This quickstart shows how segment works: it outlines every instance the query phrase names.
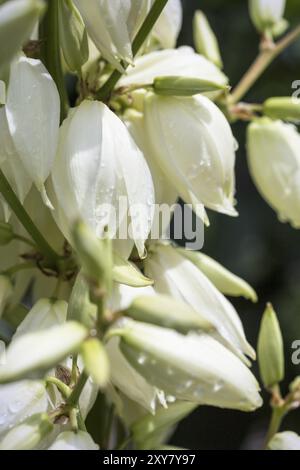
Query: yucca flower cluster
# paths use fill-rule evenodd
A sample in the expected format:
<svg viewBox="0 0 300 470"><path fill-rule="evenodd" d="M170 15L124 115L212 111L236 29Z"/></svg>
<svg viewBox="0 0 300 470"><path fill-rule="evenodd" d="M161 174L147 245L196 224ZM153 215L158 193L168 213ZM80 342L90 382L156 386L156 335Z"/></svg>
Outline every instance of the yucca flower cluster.
<svg viewBox="0 0 300 470"><path fill-rule="evenodd" d="M299 131L289 122L299 118L299 103L287 98L273 98L262 105L246 105L239 102L248 89L243 84L231 93L228 77L224 74L219 44L203 12L197 12L194 21L195 49L176 46L182 23L182 9L180 0L6 0L0 5L0 246L0 307L3 353L0 357L0 450L95 450L105 446L112 448L163 449L176 424L199 406L206 405L250 412L262 406L260 387L250 367L257 354L248 342L239 315L227 297L239 295L255 303L258 297L251 286L202 252L188 250L165 236L180 198L210 231L209 210L238 217L235 195L235 162L238 146L229 123L238 118L248 121L248 149L250 170L261 193L284 221L300 227L300 195L297 182L300 174ZM282 340L275 313L269 305L265 314L259 341L260 367L264 385L273 392L283 377ZM250 1L251 17L266 47L287 28L284 13L285 1ZM104 442L94 442L85 421L98 399L110 424L99 422L107 431ZM270 448L299 447L299 437L291 433L273 434L269 436ZM156 239L150 235L156 220L156 205L170 208ZM299 394L299 382L295 382L284 412L293 407ZM76 98L71 108L67 84L76 81Z"/></svg>

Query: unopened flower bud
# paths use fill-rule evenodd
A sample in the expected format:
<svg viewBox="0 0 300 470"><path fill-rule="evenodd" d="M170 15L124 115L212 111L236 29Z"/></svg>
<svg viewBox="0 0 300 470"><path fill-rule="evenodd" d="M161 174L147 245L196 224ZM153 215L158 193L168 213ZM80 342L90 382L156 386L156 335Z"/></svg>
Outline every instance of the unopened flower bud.
<svg viewBox="0 0 300 470"><path fill-rule="evenodd" d="M276 97L268 99L264 102L263 109L263 114L273 119L279 119L289 121L296 121L296 122L300 121L300 99L295 97Z"/></svg>
<svg viewBox="0 0 300 470"><path fill-rule="evenodd" d="M104 347L100 341L96 338L90 338L83 343L80 350L84 365L87 372L92 378L94 383L99 387L103 388L107 385L109 378L109 362L106 351Z"/></svg>
<svg viewBox="0 0 300 470"><path fill-rule="evenodd" d="M155 78L153 86L154 92L159 95L170 96L192 96L197 94L217 91L224 90L222 91L228 90L228 87L211 81L198 78L181 77L175 76L167 76L163 77L159 77Z"/></svg>
<svg viewBox="0 0 300 470"><path fill-rule="evenodd" d="M179 399L222 407L248 411L253 410L260 406L262 402L258 392L259 388L255 378L247 367L233 354L209 335L205 334L184 336L172 330L130 320L128 320L119 329L111 331L111 335L120 336L120 349L131 364L148 382L169 394Z"/></svg>
<svg viewBox="0 0 300 470"><path fill-rule="evenodd" d="M135 320L150 323L156 325L174 329L185 334L192 330L201 330L208 331L214 329L213 325L195 311L186 303L176 300L169 296L161 295L157 295L153 296L140 296L134 299L131 305L123 314Z"/></svg>
<svg viewBox="0 0 300 470"><path fill-rule="evenodd" d="M300 450L300 436L293 432L288 431L284 431L286 432L279 433L274 436L268 445L268 449L270 450L277 451L281 451Z"/></svg>
<svg viewBox="0 0 300 470"><path fill-rule="evenodd" d="M196 11L194 18L193 29L194 35L194 39L195 47L198 53L201 54L217 66L217 67L222 68L223 64L219 47L218 41L205 15L202 11Z"/></svg>
<svg viewBox="0 0 300 470"><path fill-rule="evenodd" d="M14 232L12 227L9 223L1 222L0 223L0 246L4 246L10 243L14 238Z"/></svg>
<svg viewBox="0 0 300 470"><path fill-rule="evenodd" d="M85 26L79 12L75 6L72 0L62 0L58 2L59 6L59 28L62 52L66 63L70 71L76 72L80 72L82 67L87 61L89 57L89 52L88 39Z"/></svg>
<svg viewBox="0 0 300 470"><path fill-rule="evenodd" d="M4 104L5 104L6 98L6 86L4 82L5 81L0 80L0 106Z"/></svg>
<svg viewBox="0 0 300 470"><path fill-rule="evenodd" d="M104 291L104 293L109 293L112 287L112 269L113 265L112 248L112 244L110 239L105 237L101 239L97 238L92 229L82 221L77 221L74 225L72 233L74 245L78 255L79 259L82 264L83 271L86 277L93 282L96 286L101 287Z"/></svg>
<svg viewBox="0 0 300 470"><path fill-rule="evenodd" d="M278 24L282 22L285 8L286 4L286 0L249 0L249 5L250 15L253 22L258 31L263 33L266 32L273 32L273 28L278 26Z"/></svg>
<svg viewBox="0 0 300 470"><path fill-rule="evenodd" d="M278 320L275 312L272 306L268 305L265 311L261 324L258 342L258 357L261 377L264 384L265 388L269 389L276 385L284 379L284 359L283 340Z"/></svg>
<svg viewBox="0 0 300 470"><path fill-rule="evenodd" d="M5 308L13 293L13 285L9 277L5 275L0 275L0 318Z"/></svg>
<svg viewBox="0 0 300 470"><path fill-rule="evenodd" d="M91 302L90 298L89 287L88 283L84 277L82 273L79 273L75 282L70 298L68 305L68 312L67 317L70 322L72 320L77 321L85 326L90 329L94 328L97 316L97 306Z"/></svg>
<svg viewBox="0 0 300 470"><path fill-rule="evenodd" d="M296 128L290 124L286 124L281 121L273 121L268 118L262 118L254 121L248 127L248 138L247 142L248 152L248 162L253 180L261 194L270 205L278 214L279 219L283 222L290 222L294 228L300 228L300 195L299 191L300 177L300 161L299 157L300 141L300 136Z"/></svg>

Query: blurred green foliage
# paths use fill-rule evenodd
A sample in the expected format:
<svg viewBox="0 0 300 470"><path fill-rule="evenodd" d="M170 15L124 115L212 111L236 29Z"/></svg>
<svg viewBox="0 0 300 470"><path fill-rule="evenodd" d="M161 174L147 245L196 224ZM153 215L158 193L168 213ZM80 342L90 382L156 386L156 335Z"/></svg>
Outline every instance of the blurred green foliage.
<svg viewBox="0 0 300 470"><path fill-rule="evenodd" d="M247 336L252 344L256 346L259 324L267 301L271 301L277 311L285 340L286 362L286 379L282 389L286 393L288 384L296 375L300 375L300 366L293 365L291 359L292 352L291 345L295 339L300 339L300 232L279 222L276 215L260 196L253 185L248 172L245 149L246 123L238 123L232 126L240 147L237 158L237 198L240 217L236 219L210 213L211 228L207 230L204 251L247 280L256 288L259 296L259 303L254 305L242 300L233 301L241 316ZM222 50L226 74L230 77L231 85L235 85L257 55L259 39L248 15L248 2L244 0L182 0L184 9L184 25L179 43L192 45L192 19L195 10L200 8L206 13L217 35ZM262 438L267 429L270 412L268 405L268 395L266 395L264 408L255 413L248 414L203 407L182 423L172 441L174 444L193 449L225 449L256 448L260 446ZM292 81L300 79L300 40L276 60L248 94L245 100L251 102L261 102L268 97L275 96L292 95ZM286 16L292 27L300 22L300 0L287 0L287 11ZM300 434L300 410L290 415L284 422L283 430L294 430ZM258 378L257 364L253 369Z"/></svg>

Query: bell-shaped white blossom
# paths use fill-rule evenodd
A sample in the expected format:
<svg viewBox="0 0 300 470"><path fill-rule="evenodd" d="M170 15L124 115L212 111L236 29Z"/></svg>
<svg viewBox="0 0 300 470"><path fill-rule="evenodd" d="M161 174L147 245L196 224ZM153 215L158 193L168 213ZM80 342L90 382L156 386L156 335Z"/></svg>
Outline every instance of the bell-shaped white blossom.
<svg viewBox="0 0 300 470"><path fill-rule="evenodd" d="M58 209L63 215L58 222L63 233L68 234L69 230L76 218L80 217L93 228L98 236L103 236L103 230L107 226L109 230L109 234L114 237L119 226L130 216L132 238L135 242L140 254L144 254L144 242L148 236L152 224L154 197L154 190L151 175L143 155L136 145L122 121L102 103L97 102L85 101L77 108L73 110L62 126L58 151L52 173L52 178ZM119 209L119 202L123 197L128 207L123 215Z"/></svg>
<svg viewBox="0 0 300 470"><path fill-rule="evenodd" d="M55 83L40 60L21 57L12 64L6 104L6 114L10 133L16 150L28 175L42 195L45 203L52 207L45 190L44 184L50 173L57 147L59 129L60 107L59 95Z"/></svg>
<svg viewBox="0 0 300 470"><path fill-rule="evenodd" d="M197 213L197 204L201 207L202 203L208 208L232 216L237 216L234 206L235 176L234 172L236 143L229 124L224 115L214 103L205 96L199 95L192 97L164 97L149 93L146 98L145 105L145 124L153 155L168 181L174 187L185 202L193 204Z"/></svg>
<svg viewBox="0 0 300 470"><path fill-rule="evenodd" d="M274 436L268 445L269 450L285 451L296 450L300 450L300 436L293 432L287 431L285 432L279 433Z"/></svg>
<svg viewBox="0 0 300 470"><path fill-rule="evenodd" d="M180 334L172 330L130 320L126 320L114 333L120 337L120 348L127 359L148 382L176 398L184 400L226 408L237 409L247 411L251 411L261 406L262 402L259 392L259 386L254 376L250 371L238 358L212 337L206 334L198 335L193 334L186 336Z"/></svg>
<svg viewBox="0 0 300 470"><path fill-rule="evenodd" d="M135 36L147 15L154 0L88 0L75 0L76 5L81 14L86 25L87 31L104 58L117 68L123 71L121 60L131 64L133 60L132 46L132 42Z"/></svg>
<svg viewBox="0 0 300 470"><path fill-rule="evenodd" d="M263 32L268 30L272 31L273 27L277 25L283 18L283 16L286 4L286 0L249 0L249 6L251 18L254 24L259 31Z"/></svg>
<svg viewBox="0 0 300 470"><path fill-rule="evenodd" d="M162 47L166 49L170 49L176 46L177 39L181 29L182 25L183 16L182 11L181 0L168 0L166 6L162 12L155 25L153 29L152 34Z"/></svg>
<svg viewBox="0 0 300 470"><path fill-rule="evenodd" d="M60 434L54 442L47 450L54 450L58 451L67 450L71 451L78 450L93 450L91 451L99 450L99 446L95 443L90 435L86 432L82 431L78 431L77 433L69 431L67 431Z"/></svg>
<svg viewBox="0 0 300 470"><path fill-rule="evenodd" d="M237 355L243 359L243 353L255 359L255 353L253 349L246 340L241 321L236 311L230 302L222 295L205 275L190 261L185 258L174 248L168 245L162 244L158 244L150 248L149 256L145 262L145 271L155 282L155 287L156 291L162 294L166 294L184 301L188 303L193 309L215 326L217 333L216 337Z"/></svg>
<svg viewBox="0 0 300 470"><path fill-rule="evenodd" d="M192 48L183 46L177 49L168 49L159 51L155 51L140 57L136 59L134 67L129 67L126 73L119 82L118 86L123 86L152 84L155 77L172 76L180 76L184 77L197 78L210 81L220 85L228 85L228 78L214 64L201 55L195 53Z"/></svg>
<svg viewBox="0 0 300 470"><path fill-rule="evenodd" d="M279 219L283 222L289 222L294 228L300 228L300 136L296 128L292 125L284 123L280 121L272 121L266 118L262 118L249 125L248 130L248 161L251 174L254 181L258 189L264 198L273 209L277 212Z"/></svg>

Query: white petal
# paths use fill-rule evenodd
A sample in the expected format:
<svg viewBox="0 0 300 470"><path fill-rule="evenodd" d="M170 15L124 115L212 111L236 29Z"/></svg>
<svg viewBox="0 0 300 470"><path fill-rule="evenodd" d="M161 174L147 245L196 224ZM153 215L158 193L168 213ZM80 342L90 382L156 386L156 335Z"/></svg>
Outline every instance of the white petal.
<svg viewBox="0 0 300 470"><path fill-rule="evenodd" d="M87 432L79 431L76 433L68 431L69 432L64 432L60 434L54 442L49 448L48 450L72 450L70 451L79 450L99 450L99 446L95 443L91 437Z"/></svg>

